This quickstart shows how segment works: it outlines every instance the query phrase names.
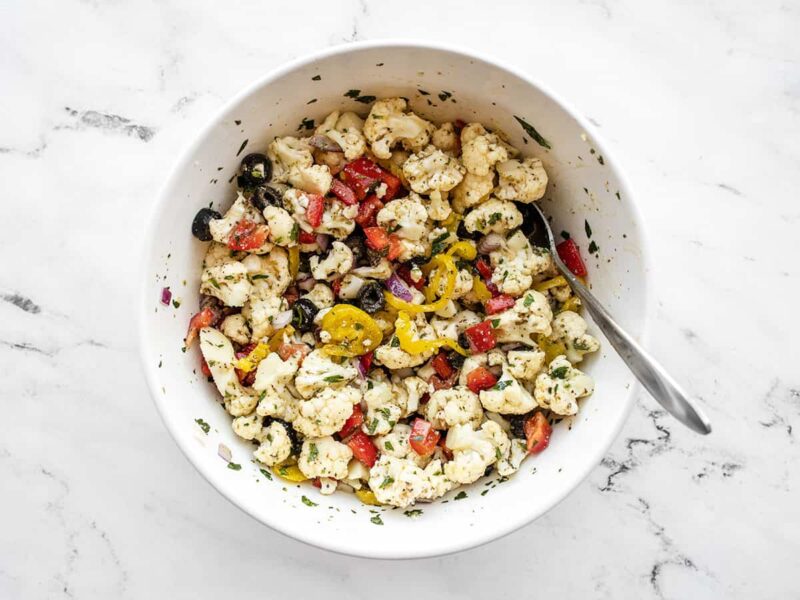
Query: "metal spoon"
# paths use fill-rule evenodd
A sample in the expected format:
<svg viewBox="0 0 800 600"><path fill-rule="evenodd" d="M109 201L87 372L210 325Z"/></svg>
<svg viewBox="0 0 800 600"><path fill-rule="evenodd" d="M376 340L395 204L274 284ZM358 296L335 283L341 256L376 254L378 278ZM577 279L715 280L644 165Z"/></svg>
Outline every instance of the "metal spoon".
<svg viewBox="0 0 800 600"><path fill-rule="evenodd" d="M530 212L525 216L533 220L532 242L538 246L548 246L558 269L568 281L572 289L586 307L595 322L609 340L619 355L650 394L672 415L686 426L698 433L707 434L711 432L710 423L699 407L691 400L672 377L626 332L619 325L590 291L575 277L558 256L554 236L545 216L536 204L529 204Z"/></svg>

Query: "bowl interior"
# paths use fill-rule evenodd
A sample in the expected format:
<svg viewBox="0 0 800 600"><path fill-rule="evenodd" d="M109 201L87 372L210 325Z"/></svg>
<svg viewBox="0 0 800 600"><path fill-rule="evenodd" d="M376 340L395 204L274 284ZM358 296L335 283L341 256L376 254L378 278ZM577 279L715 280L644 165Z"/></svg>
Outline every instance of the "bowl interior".
<svg viewBox="0 0 800 600"><path fill-rule="evenodd" d="M578 242L589 267L592 290L635 336L645 328L646 274L640 227L627 189L612 161L585 124L550 95L512 71L454 50L398 44L366 44L344 47L289 66L234 99L179 160L158 201L146 248L141 317L142 353L148 380L165 423L189 459L216 488L254 517L284 533L325 548L370 557L407 557L433 555L467 548L504 534L544 513L574 488L602 457L624 421L632 401L633 378L596 329L591 329L604 343L602 351L583 364L596 381L596 393L582 402L580 414L557 425L547 452L527 459L517 475L504 483L489 475L466 489L466 498L450 493L443 501L415 506L421 513L363 506L349 493L323 497L314 488L265 477L252 458L253 446L236 438L215 390L199 372L199 349L183 352L182 341L189 318L196 311L201 259L207 246L190 236L190 222L199 208L210 205L224 212L236 195L233 180L242 155L264 149L273 136L301 133L335 109L368 113L370 97L405 96L417 113L436 122L459 118L501 129L523 154L542 158L551 180L543 206L552 217L556 232L566 231ZM228 447L241 470L231 470L217 453L220 443ZM162 287L169 286L180 306L163 306L160 302ZM592 240L600 249L590 256L587 250ZM534 128L541 138L521 124L517 117ZM197 420L210 425L205 434ZM430 536L430 525L439 533Z"/></svg>

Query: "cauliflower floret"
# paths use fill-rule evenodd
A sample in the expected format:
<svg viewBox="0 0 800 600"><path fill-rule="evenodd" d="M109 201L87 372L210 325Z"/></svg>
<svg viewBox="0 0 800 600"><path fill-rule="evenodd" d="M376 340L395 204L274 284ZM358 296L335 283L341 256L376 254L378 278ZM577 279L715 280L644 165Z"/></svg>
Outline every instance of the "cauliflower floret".
<svg viewBox="0 0 800 600"><path fill-rule="evenodd" d="M495 195L501 199L529 203L541 199L544 195L547 187L548 177L540 159L528 158L522 161L516 160L508 160L497 164L496 169L499 176L499 182Z"/></svg>
<svg viewBox="0 0 800 600"><path fill-rule="evenodd" d="M235 434L246 440L253 440L260 434L262 426L262 418L255 413L251 413L250 415L244 415L237 417L232 420L232 427Z"/></svg>
<svg viewBox="0 0 800 600"><path fill-rule="evenodd" d="M543 367L545 360L545 353L537 347L526 350L512 350L507 353L507 359L510 373L514 378L529 381L533 381Z"/></svg>
<svg viewBox="0 0 800 600"><path fill-rule="evenodd" d="M559 354L550 364L547 371L540 373L536 378L534 390L534 396L540 407L547 408L557 414L570 416L576 414L578 410L577 399L590 395L594 389L593 379L589 376L571 365L565 356Z"/></svg>
<svg viewBox="0 0 800 600"><path fill-rule="evenodd" d="M428 490L418 497L419 500L434 500L442 496L455 487L456 483L447 478L444 471L441 460L437 459L431 462L425 467L424 472L428 482Z"/></svg>
<svg viewBox="0 0 800 600"><path fill-rule="evenodd" d="M415 376L408 376L406 377L392 376L392 391L395 403L402 407L402 411L401 416L404 417L417 411L421 397L427 392L428 384L422 378Z"/></svg>
<svg viewBox="0 0 800 600"><path fill-rule="evenodd" d="M396 423L404 415L404 409L393 395L391 383L386 378L381 370L376 370L367 381L364 399L367 409L362 429L370 435L385 434L392 430Z"/></svg>
<svg viewBox="0 0 800 600"><path fill-rule="evenodd" d="M291 440L284 426L274 420L269 426L264 428L261 433L262 440L259 446L254 452L255 459L268 466L273 466L281 463L287 459L290 455L292 446Z"/></svg>
<svg viewBox="0 0 800 600"><path fill-rule="evenodd" d="M325 135L336 143L342 148L345 158L349 161L356 159L366 151L366 141L363 134L364 121L356 114L352 112L339 113L339 111L333 111L316 130L316 134Z"/></svg>
<svg viewBox="0 0 800 600"><path fill-rule="evenodd" d="M531 395L511 374L509 366L501 353L491 353L489 357L489 365L502 364L502 373L497 382L492 388L480 391L480 401L483 407L488 411L504 414L524 414L535 408L537 403Z"/></svg>
<svg viewBox="0 0 800 600"><path fill-rule="evenodd" d="M353 265L353 254L349 247L343 243L338 241L334 241L328 256L321 260L316 254L310 258L309 264L313 277L318 280L332 280L339 276L348 272Z"/></svg>
<svg viewBox="0 0 800 600"><path fill-rule="evenodd" d="M376 362L391 369L399 369L418 366L426 361L434 354L434 350L428 350L424 353L412 355L400 348L399 341L394 335L387 344L382 345L375 349L374 357ZM411 322L410 331L413 341L420 340L432 340L436 338L436 334L432 326L428 323L422 314L417 320Z"/></svg>
<svg viewBox="0 0 800 600"><path fill-rule="evenodd" d="M572 311L564 311L555 316L552 323L552 332L550 339L555 342L562 342L566 348L566 356L569 361L574 364L581 362L585 354L599 350L600 345L597 339L587 333L587 323L580 315Z"/></svg>
<svg viewBox="0 0 800 600"><path fill-rule="evenodd" d="M219 243L227 245L231 233L238 222L243 219L249 220L259 224L264 222L263 216L259 212L244 196L240 191L236 200L226 213L224 217L220 219L214 219L209 222L209 230L214 240ZM261 247L250 251L251 253L260 254L268 252L273 245L267 241Z"/></svg>
<svg viewBox="0 0 800 600"><path fill-rule="evenodd" d="M466 216L464 220L465 229L470 232L478 231L483 234L494 233L505 233L520 226L523 220L522 214L512 202L492 198L472 209Z"/></svg>
<svg viewBox="0 0 800 600"><path fill-rule="evenodd" d="M507 160L509 156L508 148L498 136L487 132L480 123L470 123L461 130L462 153L461 159L467 171L476 175L485 176L489 174L496 163Z"/></svg>
<svg viewBox="0 0 800 600"><path fill-rule="evenodd" d="M247 276L248 272L245 266L240 262L233 262L213 267L206 268L202 273L201 280L200 293L214 296L227 306L242 307L251 295L252 286Z"/></svg>
<svg viewBox="0 0 800 600"><path fill-rule="evenodd" d="M430 493L430 484L423 470L415 464L412 460L396 458L384 453L370 470L369 485L379 502L393 506L404 507L414 503L417 499Z"/></svg>
<svg viewBox="0 0 800 600"><path fill-rule="evenodd" d="M316 439L305 440L298 461L298 467L305 476L311 479L321 477L326 477L339 480L347 478L348 472L348 464L353 455L351 449L346 445L335 440L329 436Z"/></svg>
<svg viewBox="0 0 800 600"><path fill-rule="evenodd" d="M271 353L259 363L256 372L256 377L252 387L254 391L259 393L259 401L255 412L261 417L270 416L292 422L297 412L297 402L288 387L298 369L299 361L295 356L283 361L277 353Z"/></svg>
<svg viewBox="0 0 800 600"><path fill-rule="evenodd" d="M353 405L360 402L362 396L360 391L352 387L345 387L340 389L325 387L310 399L299 402L298 415L293 422L294 428L306 437L314 438L330 435L340 430L353 411Z"/></svg>
<svg viewBox="0 0 800 600"><path fill-rule="evenodd" d="M425 457L418 454L412 449L409 442L411 430L411 426L403 423L398 423L389 433L375 437L374 442L380 453L400 459L407 459L423 469L430 461L430 457Z"/></svg>
<svg viewBox="0 0 800 600"><path fill-rule="evenodd" d="M288 252L281 247L275 247L265 256L249 255L241 261L247 269L249 278L253 285L253 290L251 294L251 300L281 297L291 283L291 277L288 266Z"/></svg>
<svg viewBox="0 0 800 600"><path fill-rule="evenodd" d="M224 264L228 264L242 260L246 256L246 252L238 252L230 250L226 245L212 241L209 245L202 264L202 269L218 266Z"/></svg>
<svg viewBox="0 0 800 600"><path fill-rule="evenodd" d="M288 181L292 186L305 192L323 195L327 194L330 188L332 181L332 176L328 165L313 165L305 168L293 167L290 171Z"/></svg>
<svg viewBox="0 0 800 600"><path fill-rule="evenodd" d="M454 317L448 319L444 319L435 317L431 319L431 324L435 331L438 337L446 337L457 341L459 334L469 327L479 323L483 320L477 314L469 310L463 310Z"/></svg>
<svg viewBox="0 0 800 600"><path fill-rule="evenodd" d="M444 465L445 476L451 481L462 484L469 484L480 478L484 473L487 467L501 458L508 450L510 442L503 430L496 422L489 420L483 423L480 429L476 430L469 424L456 425L449 430L446 439L446 446L453 454L453 459Z"/></svg>
<svg viewBox="0 0 800 600"><path fill-rule="evenodd" d="M447 153L452 156L457 156L459 148L459 142L458 135L455 130L453 123L447 122L439 126L431 135L431 144L437 148Z"/></svg>
<svg viewBox="0 0 800 600"><path fill-rule="evenodd" d="M238 344L245 345L250 342L250 332L244 315L240 314L234 314L226 317L220 325L220 329L225 336Z"/></svg>
<svg viewBox="0 0 800 600"><path fill-rule="evenodd" d="M467 172L459 185L454 188L452 193L451 204L453 210L460 214L465 212L465 210L481 203L488 199L494 188L494 171L492 171L484 177Z"/></svg>
<svg viewBox="0 0 800 600"><path fill-rule="evenodd" d="M457 386L452 388L434 391L429 400L422 408L422 413L435 429L443 430L456 425L471 423L475 427L479 426L484 415L478 395L465 387Z"/></svg>
<svg viewBox="0 0 800 600"><path fill-rule="evenodd" d="M328 388L336 389L344 387L358 375L357 369L347 362L340 364L334 363L322 350L314 350L305 357L295 379L295 386L299 394L306 399L310 398L321 389Z"/></svg>
<svg viewBox="0 0 800 600"><path fill-rule="evenodd" d="M387 259L383 258L375 266L368 265L355 268L352 272L360 277L373 279L384 280L392 276L393 270L391 264Z"/></svg>
<svg viewBox="0 0 800 600"><path fill-rule="evenodd" d="M539 334L549 336L551 332L552 311L547 300L546 296L534 290L529 290L521 298L517 299L513 307L501 313L494 315L493 322L498 322L494 332L496 338L500 343L513 342L520 342L530 346L536 346L533 336Z"/></svg>
<svg viewBox="0 0 800 600"><path fill-rule="evenodd" d="M528 454L526 441L522 439L511 439L509 450L497 461L496 466L498 474L503 477L507 477L514 474L519 468L522 462Z"/></svg>
<svg viewBox="0 0 800 600"><path fill-rule="evenodd" d="M296 245L298 236L298 225L289 213L283 208L268 205L263 209L263 214L269 228L269 240L274 244L287 247Z"/></svg>
<svg viewBox="0 0 800 600"><path fill-rule="evenodd" d="M415 257L423 257L428 255L430 251L430 245L424 240L416 241L412 241L404 239L399 239L400 251L396 260L403 262L408 261Z"/></svg>
<svg viewBox="0 0 800 600"><path fill-rule="evenodd" d="M306 140L289 136L284 137L276 137L268 146L267 155L273 164L272 182L287 183L291 171L295 168L304 168L311 167L313 163L312 149Z"/></svg>
<svg viewBox="0 0 800 600"><path fill-rule="evenodd" d="M269 336L274 332L274 328L272 324L273 319L279 314L288 309L288 304L284 298L280 297L271 297L269 298L256 300L252 299L245 304L241 314L246 319L251 331L251 341L258 342Z"/></svg>
<svg viewBox="0 0 800 600"><path fill-rule="evenodd" d="M391 157L391 149L400 141L407 150L417 151L427 145L435 128L433 124L421 118L412 112L406 113L407 103L405 99L397 97L379 100L374 103L364 125L363 132L366 138L370 143L372 151L377 158L386 159Z"/></svg>
<svg viewBox="0 0 800 600"><path fill-rule="evenodd" d="M208 366L215 384L223 398L226 409L232 416L237 417L250 414L256 406L258 399L254 391L242 386L239 381L234 369L235 356L232 344L221 332L213 328L207 327L200 330L200 348L202 355Z"/></svg>
<svg viewBox="0 0 800 600"><path fill-rule="evenodd" d="M316 227L312 227L306 218L309 196L299 189L290 188L283 194L283 203L303 231L328 234L338 239L346 238L355 228L355 218L359 209L357 205L348 206L336 199L326 200L320 224Z"/></svg>
<svg viewBox="0 0 800 600"><path fill-rule="evenodd" d="M457 300L463 297L471 291L473 286L473 281L472 274L466 269L462 269L457 272L454 288L450 298L454 300ZM438 285L437 293L439 296L443 295L447 284L446 280L443 276Z"/></svg>
<svg viewBox="0 0 800 600"><path fill-rule="evenodd" d="M419 196L416 195L394 200L387 203L377 214L377 221L379 225L393 232L399 237L406 240L415 241L421 240L428 231L426 225L428 214Z"/></svg>
<svg viewBox="0 0 800 600"><path fill-rule="evenodd" d="M533 277L546 271L549 267L552 260L548 251L542 248L532 248L528 240L520 230L512 235L496 250L489 254L491 264L493 268L492 280L501 292L518 297L532 285Z"/></svg>
<svg viewBox="0 0 800 600"><path fill-rule="evenodd" d="M430 217L436 220L446 219L450 212L450 206L446 202L446 194L442 194L452 189L460 183L464 175L464 167L455 159L433 146L429 146L423 150L410 156L403 166L403 172L413 191L419 194L429 194L431 203L428 213Z"/></svg>
<svg viewBox="0 0 800 600"><path fill-rule="evenodd" d="M318 309L330 308L334 305L335 299L332 291L330 287L323 283L316 283L312 289L301 297L312 301Z"/></svg>

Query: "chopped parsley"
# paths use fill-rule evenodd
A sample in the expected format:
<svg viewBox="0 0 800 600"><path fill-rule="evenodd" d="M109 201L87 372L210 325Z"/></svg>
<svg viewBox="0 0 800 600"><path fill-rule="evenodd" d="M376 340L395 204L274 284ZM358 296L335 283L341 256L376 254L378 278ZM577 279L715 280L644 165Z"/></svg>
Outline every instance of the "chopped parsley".
<svg viewBox="0 0 800 600"><path fill-rule="evenodd" d="M290 236L290 238L292 242L296 242L298 240L299 234L299 225L296 221L293 225Z"/></svg>
<svg viewBox="0 0 800 600"><path fill-rule="evenodd" d="M267 479L271 481L272 479L272 474L268 471L262 468L259 469L259 470Z"/></svg>
<svg viewBox="0 0 800 600"><path fill-rule="evenodd" d="M599 251L599 246L592 240L589 245L588 250L590 254L593 254Z"/></svg>
<svg viewBox="0 0 800 600"><path fill-rule="evenodd" d="M449 231L445 231L445 232L437 236L432 242L431 251L431 255L434 256L444 251L446 244L446 240L448 240L450 233Z"/></svg>
<svg viewBox="0 0 800 600"><path fill-rule="evenodd" d="M529 307L534 301L534 297L531 295L526 295L526 296L523 303L524 307Z"/></svg>
<svg viewBox="0 0 800 600"><path fill-rule="evenodd" d="M361 95L361 90L355 89L351 89L346 92L343 96L351 98L358 102L366 104L372 103L376 100L376 96L372 95Z"/></svg>
<svg viewBox="0 0 800 600"><path fill-rule="evenodd" d="M385 441L384 445L386 450L393 451L394 451L394 447L392 443L389 441Z"/></svg>
<svg viewBox="0 0 800 600"><path fill-rule="evenodd" d="M309 463L310 462L314 462L318 457L319 452L318 451L317 445L315 443L311 443L310 446L308 458Z"/></svg>
<svg viewBox="0 0 800 600"><path fill-rule="evenodd" d="M370 435L374 434L379 423L377 418L373 418L370 422L368 427L368 431Z"/></svg>
<svg viewBox="0 0 800 600"><path fill-rule="evenodd" d="M495 212L490 215L488 223L490 226L496 224L502 218L502 214L498 212Z"/></svg>
<svg viewBox="0 0 800 600"><path fill-rule="evenodd" d="M304 495L301 495L301 500L305 505L310 507L314 507L318 506L318 504L314 502Z"/></svg>
<svg viewBox="0 0 800 600"><path fill-rule="evenodd" d="M551 377L559 379L565 379L569 369L569 366L561 366L554 369L550 372Z"/></svg>
<svg viewBox="0 0 800 600"><path fill-rule="evenodd" d="M400 342L398 337L397 339L396 335L394 338L393 336L390 342L390 347L391 347L395 348L400 346Z"/></svg>
<svg viewBox="0 0 800 600"><path fill-rule="evenodd" d="M232 462L229 462L227 465L228 468L235 471L239 471L242 468L240 464Z"/></svg>
<svg viewBox="0 0 800 600"><path fill-rule="evenodd" d="M439 99L444 102L445 101L452 97L452 93L442 90L438 95Z"/></svg>
<svg viewBox="0 0 800 600"><path fill-rule="evenodd" d="M499 318L497 319L493 319L491 320L491 324L493 328L498 328L500 325L500 320Z"/></svg>
<svg viewBox="0 0 800 600"><path fill-rule="evenodd" d="M376 513L370 520L371 523L378 525L384 525L380 515Z"/></svg>
<svg viewBox="0 0 800 600"><path fill-rule="evenodd" d="M513 116L522 127L529 136L541 146L548 149L552 149L550 143L531 125L523 119L517 116Z"/></svg>
<svg viewBox="0 0 800 600"><path fill-rule="evenodd" d="M297 127L297 131L304 130L302 129L309 130L313 130L315 127L315 120L304 117L301 122L299 126Z"/></svg>
<svg viewBox="0 0 800 600"><path fill-rule="evenodd" d="M412 509L410 510L406 510L403 514L408 517L411 518L415 518L423 514L423 511L420 509Z"/></svg>
<svg viewBox="0 0 800 600"><path fill-rule="evenodd" d="M592 238L592 230L588 222L588 220L585 220L584 225L585 231L588 238Z"/></svg>
<svg viewBox="0 0 800 600"><path fill-rule="evenodd" d="M196 418L195 421L199 426L205 434L208 434L210 430L210 425L205 421L201 418Z"/></svg>
<svg viewBox="0 0 800 600"><path fill-rule="evenodd" d="M468 496L466 492L462 490L455 496L454 500L459 500L467 498Z"/></svg>
<svg viewBox="0 0 800 600"><path fill-rule="evenodd" d="M513 380L501 380L496 383L491 389L493 390L500 391L504 390L507 387L513 384Z"/></svg>
<svg viewBox="0 0 800 600"><path fill-rule="evenodd" d="M566 231L562 230L560 234L561 237L565 240L571 239L570 238L570 234Z"/></svg>
<svg viewBox="0 0 800 600"><path fill-rule="evenodd" d="M324 378L324 381L328 383L332 383L339 382L343 381L343 376L339 375L332 375Z"/></svg>
<svg viewBox="0 0 800 600"><path fill-rule="evenodd" d="M172 304L175 309L177 309L180 307L181 303L179 300L172 300Z"/></svg>
<svg viewBox="0 0 800 600"><path fill-rule="evenodd" d="M386 476L379 486L382 489L390 485L395 481L393 477L389 476Z"/></svg>
<svg viewBox="0 0 800 600"><path fill-rule="evenodd" d="M236 154L237 158L239 156L247 145L249 141L249 139L245 139L242 143L239 149Z"/></svg>
<svg viewBox="0 0 800 600"><path fill-rule="evenodd" d="M430 94L430 93L424 90L418 88L418 93L424 96L429 96Z"/></svg>

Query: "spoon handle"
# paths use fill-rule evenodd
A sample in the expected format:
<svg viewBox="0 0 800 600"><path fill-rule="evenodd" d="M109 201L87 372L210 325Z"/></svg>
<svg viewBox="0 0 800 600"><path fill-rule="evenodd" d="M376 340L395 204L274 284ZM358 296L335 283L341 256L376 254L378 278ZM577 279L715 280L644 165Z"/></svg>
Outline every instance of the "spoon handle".
<svg viewBox="0 0 800 600"><path fill-rule="evenodd" d="M693 402L661 365L644 350L613 318L596 298L560 261L555 260L576 294L581 300L597 325L603 332L619 355L650 394L672 415L682 423L697 433L706 434L711 433L711 424L697 404Z"/></svg>

